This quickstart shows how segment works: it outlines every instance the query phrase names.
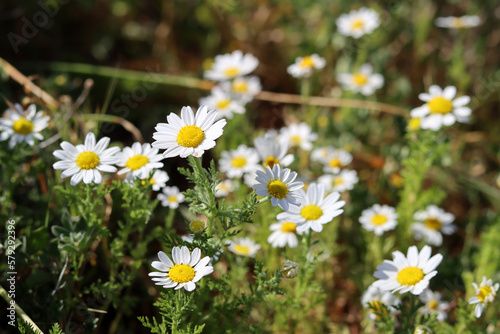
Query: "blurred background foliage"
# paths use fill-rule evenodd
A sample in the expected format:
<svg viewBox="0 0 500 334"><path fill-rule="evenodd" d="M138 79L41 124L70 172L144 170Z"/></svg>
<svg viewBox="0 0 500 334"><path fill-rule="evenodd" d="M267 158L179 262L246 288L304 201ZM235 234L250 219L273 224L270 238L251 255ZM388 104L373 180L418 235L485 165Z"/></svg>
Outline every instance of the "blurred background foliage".
<svg viewBox="0 0 500 334"><path fill-rule="evenodd" d="M431 169L423 188L433 183L448 194L441 207L458 217L459 235L447 240L450 251L447 267L472 272L477 246L474 242L464 245L464 240L478 241L479 231L487 228L489 239L494 240L498 229L488 227L498 213L500 195L496 182L500 164L500 65L500 3L496 0L403 1L257 0L143 0L50 0L46 5L55 12L25 43L12 47L12 33L22 37L28 21L32 24L42 8L41 2L3 0L0 5L1 56L54 96L70 95L74 100L80 95L86 78L92 78L94 83L91 93L81 107L82 113L92 113L108 104L107 113L123 117L134 123L147 141L151 139L155 124L163 121L168 113L178 111L182 105L196 106L199 98L208 94L207 90L171 85L159 85L147 91L144 99L127 104L126 98L142 82L138 80L114 80L111 76L86 73L77 65L68 68L64 63L89 64L131 70L201 78L206 60L237 49L255 55L261 63L254 74L259 75L265 91L299 93L299 84L287 74L286 68L298 56L317 53L326 58L327 66L312 81L312 95L374 100L409 109L421 105L417 96L432 84L457 86L460 95L471 95L473 112L472 123L448 130L451 151L439 158L438 168ZM353 167L359 172L361 183L350 196L356 199L345 214L356 218L367 205L380 202L394 205L398 199L401 162L408 154L405 117L351 108L317 108L323 122L307 119L327 143L343 147L354 153ZM254 128L278 128L294 119L303 117L302 111L293 106L256 100L249 105L244 119L230 123L216 151L246 143ZM344 325L331 331L340 333L343 328L355 333L360 328L361 306L350 296L362 294L351 280L342 280L342 272L336 272L337 280L324 287L329 293L324 311L331 322ZM366 98L342 92L335 79L337 74L354 69L365 61L372 63L376 72L384 74L386 85L372 97ZM356 40L337 34L335 21L339 15L362 6L377 9L381 18L381 26L372 34ZM357 254L343 253L346 243L358 245L360 254L364 252L362 237L346 223L338 240L338 255L332 259L340 271L364 272L365 268L355 267ZM437 16L466 15L480 15L483 22L478 28L450 30L435 27L434 20ZM126 315L149 315L156 291L140 286L135 282L138 293L128 301ZM138 325L134 316L114 322L115 312L111 306L100 327L103 332L135 332ZM20 101L25 95L23 88L2 74L0 92L11 101ZM175 169L186 164L182 159L170 159L165 167L173 182L185 190L187 186ZM39 200L33 189L21 188L17 194L19 206L27 209ZM120 126L104 134L126 145L132 144L133 138ZM444 279L464 287L455 281L455 273L444 271ZM161 208L153 219L160 223L168 210ZM30 219L43 214L34 209ZM460 261L454 255L464 251L465 255ZM41 245L29 245L35 252ZM4 151L1 159L10 159ZM48 166L34 165L42 170ZM44 234L42 229L33 232Z"/></svg>

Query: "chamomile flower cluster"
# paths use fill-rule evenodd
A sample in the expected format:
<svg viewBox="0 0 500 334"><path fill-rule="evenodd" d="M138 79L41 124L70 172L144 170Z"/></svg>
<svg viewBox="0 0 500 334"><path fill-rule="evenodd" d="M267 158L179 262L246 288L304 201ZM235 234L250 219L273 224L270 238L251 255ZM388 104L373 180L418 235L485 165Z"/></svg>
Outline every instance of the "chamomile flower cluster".
<svg viewBox="0 0 500 334"><path fill-rule="evenodd" d="M207 79L219 82L211 91L211 95L200 99L198 104L207 106L218 111L218 118L224 118L229 119L233 118L234 114L241 114L245 113L245 104L249 103L261 90L260 80L255 76L247 76L256 69L259 63L256 57L250 54L243 54L239 49L230 54L220 55L216 56L213 64L210 69L206 70L204 74Z"/></svg>

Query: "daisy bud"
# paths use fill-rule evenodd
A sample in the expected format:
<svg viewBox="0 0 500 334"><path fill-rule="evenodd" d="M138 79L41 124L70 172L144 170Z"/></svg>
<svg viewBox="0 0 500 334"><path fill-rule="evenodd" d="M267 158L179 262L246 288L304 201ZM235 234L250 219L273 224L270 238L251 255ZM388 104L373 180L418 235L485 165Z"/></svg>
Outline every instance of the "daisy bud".
<svg viewBox="0 0 500 334"><path fill-rule="evenodd" d="M194 221L189 224L189 226L190 230L195 234L200 234L204 231L205 227L204 223L200 221Z"/></svg>
<svg viewBox="0 0 500 334"><path fill-rule="evenodd" d="M418 325L420 326L417 326L414 332L414 334L432 334L433 332L429 327L422 325Z"/></svg>
<svg viewBox="0 0 500 334"><path fill-rule="evenodd" d="M288 278L294 278L298 276L299 270L299 264L288 260L284 262L281 269L282 269L284 276Z"/></svg>

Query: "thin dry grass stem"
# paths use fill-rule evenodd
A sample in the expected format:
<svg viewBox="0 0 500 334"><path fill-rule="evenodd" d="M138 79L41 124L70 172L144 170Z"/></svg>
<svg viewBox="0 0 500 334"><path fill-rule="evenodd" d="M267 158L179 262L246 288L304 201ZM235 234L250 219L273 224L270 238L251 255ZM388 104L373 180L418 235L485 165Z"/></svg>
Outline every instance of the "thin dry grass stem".
<svg viewBox="0 0 500 334"><path fill-rule="evenodd" d="M409 117L409 111L406 109L378 102L349 99L341 99L326 97L310 96L305 104L317 106L330 107L336 107L359 108L383 112L398 116ZM292 104L303 104L304 101L300 95L277 93L263 91L255 96L255 99L272 102Z"/></svg>
<svg viewBox="0 0 500 334"><path fill-rule="evenodd" d="M55 109L58 105L58 103L52 96L36 85L27 77L20 72L13 66L7 61L0 57L0 66L5 73L10 77L21 85L27 90L32 93L39 98L48 106Z"/></svg>
<svg viewBox="0 0 500 334"><path fill-rule="evenodd" d="M123 128L131 133L135 140L141 143L144 143L144 139L140 131L134 124L130 122L125 119L118 116L103 114L83 114L81 118L91 119L97 121L101 121L113 123L121 125Z"/></svg>

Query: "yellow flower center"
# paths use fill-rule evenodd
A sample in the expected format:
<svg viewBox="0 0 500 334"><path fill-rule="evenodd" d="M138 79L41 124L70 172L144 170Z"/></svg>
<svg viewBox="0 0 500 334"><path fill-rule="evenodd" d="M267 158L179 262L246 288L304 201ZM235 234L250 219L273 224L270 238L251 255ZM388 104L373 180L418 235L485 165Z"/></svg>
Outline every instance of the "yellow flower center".
<svg viewBox="0 0 500 334"><path fill-rule="evenodd" d="M291 137L290 136L290 140L294 146L299 146L301 142L302 141L300 136L296 135L295 135Z"/></svg>
<svg viewBox="0 0 500 334"><path fill-rule="evenodd" d="M27 135L33 132L34 124L30 121L24 118L20 118L14 122L12 128L15 133L23 135Z"/></svg>
<svg viewBox="0 0 500 334"><path fill-rule="evenodd" d="M397 276L397 281L402 285L409 286L414 285L421 281L424 277L424 273L423 272L420 268L416 267L406 267L399 272Z"/></svg>
<svg viewBox="0 0 500 334"><path fill-rule="evenodd" d="M247 163L247 159L241 156L237 156L239 157L234 157L231 161L232 166L238 168L244 167Z"/></svg>
<svg viewBox="0 0 500 334"><path fill-rule="evenodd" d="M342 168L343 166L343 165L340 161L339 159L335 158L334 158L329 161L329 166L334 168L335 167Z"/></svg>
<svg viewBox="0 0 500 334"><path fill-rule="evenodd" d="M232 87L233 91L237 93L244 93L248 91L248 87L247 83L243 80L237 80L239 81L234 81Z"/></svg>
<svg viewBox="0 0 500 334"><path fill-rule="evenodd" d="M427 308L431 310L436 310L438 309L438 305L439 305L437 301L438 300L433 299L431 300L427 303Z"/></svg>
<svg viewBox="0 0 500 334"><path fill-rule="evenodd" d="M263 164L264 167L270 166L269 167L272 169L275 164L279 164L279 160L276 158L272 156L270 156L266 158Z"/></svg>
<svg viewBox="0 0 500 334"><path fill-rule="evenodd" d="M483 303L484 303L486 298L492 293L492 291L491 287L488 286L484 286L484 287L479 288L479 293L477 294L477 298Z"/></svg>
<svg viewBox="0 0 500 334"><path fill-rule="evenodd" d="M85 152L80 153L76 159L76 163L79 168L82 169L88 170L89 169L93 169L97 166L98 166L100 160L97 154L93 152L89 151L85 151Z"/></svg>
<svg viewBox="0 0 500 334"><path fill-rule="evenodd" d="M419 130L420 129L421 119L419 118L413 118L409 121L408 126L408 128L413 131Z"/></svg>
<svg viewBox="0 0 500 334"><path fill-rule="evenodd" d="M451 112L453 108L453 105L451 101L442 97L439 96L434 98L428 102L427 103L428 106L431 114L447 114Z"/></svg>
<svg viewBox="0 0 500 334"><path fill-rule="evenodd" d="M177 143L184 147L190 147L194 148L201 144L205 137L204 132L198 126L194 125L187 125L180 129L177 138Z"/></svg>
<svg viewBox="0 0 500 334"><path fill-rule="evenodd" d="M325 116L319 116L317 119L317 123L319 127L326 127L328 124L328 118Z"/></svg>
<svg viewBox="0 0 500 334"><path fill-rule="evenodd" d="M454 28L460 29L461 28L465 28L466 26L464 20L461 19L463 18L456 17L458 18L453 18L451 22L451 26Z"/></svg>
<svg viewBox="0 0 500 334"><path fill-rule="evenodd" d="M424 221L425 226L429 228L434 230L439 231L442 225L442 224L438 219L434 218L429 218Z"/></svg>
<svg viewBox="0 0 500 334"><path fill-rule="evenodd" d="M354 73L352 79L356 85L360 86L365 85L368 81L368 79L366 75L359 73Z"/></svg>
<svg viewBox="0 0 500 334"><path fill-rule="evenodd" d="M192 281L195 276L195 270L190 266L186 264L177 264L170 268L170 269L168 273L169 278L173 281L177 283L185 283L191 281Z"/></svg>
<svg viewBox="0 0 500 334"><path fill-rule="evenodd" d="M282 224L281 229L282 232L288 232L288 233L292 232L296 232L296 224L291 222L286 222Z"/></svg>
<svg viewBox="0 0 500 334"><path fill-rule="evenodd" d="M151 178L149 182L150 185L153 185L157 182L153 179L155 178ZM142 185L146 185L146 181L144 180L142 180L141 183Z"/></svg>
<svg viewBox="0 0 500 334"><path fill-rule="evenodd" d="M137 170L146 165L149 161L148 157L139 154L132 157L127 160L126 167L130 168L133 171Z"/></svg>
<svg viewBox="0 0 500 334"><path fill-rule="evenodd" d="M316 220L320 218L323 214L322 210L319 206L311 204L306 206L301 209L301 216L307 220Z"/></svg>
<svg viewBox="0 0 500 334"><path fill-rule="evenodd" d="M178 197L174 195L170 195L168 198L168 201L171 202L178 202L177 198Z"/></svg>
<svg viewBox="0 0 500 334"><path fill-rule="evenodd" d="M381 300L375 300L368 303L371 311L374 313L378 313L382 312L382 313L385 317L387 314L387 309L384 307L382 306L384 305ZM379 320L381 319L380 315L378 315L375 317Z"/></svg>
<svg viewBox="0 0 500 334"><path fill-rule="evenodd" d="M191 231L196 234L202 233L205 227L203 223L200 221L192 221L189 226Z"/></svg>
<svg viewBox="0 0 500 334"><path fill-rule="evenodd" d="M363 27L364 25L364 24L363 20L359 19L356 19L352 21L351 26L352 29L359 29Z"/></svg>
<svg viewBox="0 0 500 334"><path fill-rule="evenodd" d="M219 101L218 101L216 105L217 109L223 109L227 107L231 102L232 101L228 99L224 99Z"/></svg>
<svg viewBox="0 0 500 334"><path fill-rule="evenodd" d="M235 245L234 248L235 252L243 255L247 255L251 252L250 251L249 247L241 245Z"/></svg>
<svg viewBox="0 0 500 334"><path fill-rule="evenodd" d="M271 180L268 185L267 190L268 188L268 193L272 196L279 199L285 199L288 193L288 188L286 184L285 184L280 180Z"/></svg>
<svg viewBox="0 0 500 334"><path fill-rule="evenodd" d="M303 57L301 61L299 66L302 68L310 68L314 67L314 63L313 59L309 56L305 56L307 57Z"/></svg>
<svg viewBox="0 0 500 334"><path fill-rule="evenodd" d="M239 72L239 69L235 67L230 67L225 70L224 73L227 77L234 77L238 76Z"/></svg>
<svg viewBox="0 0 500 334"><path fill-rule="evenodd" d="M340 185L344 183L343 179L340 177L336 177L333 182L334 187L335 186Z"/></svg>
<svg viewBox="0 0 500 334"><path fill-rule="evenodd" d="M388 220L386 216L381 214L376 214L372 217L371 221L373 225L381 225L387 222Z"/></svg>

